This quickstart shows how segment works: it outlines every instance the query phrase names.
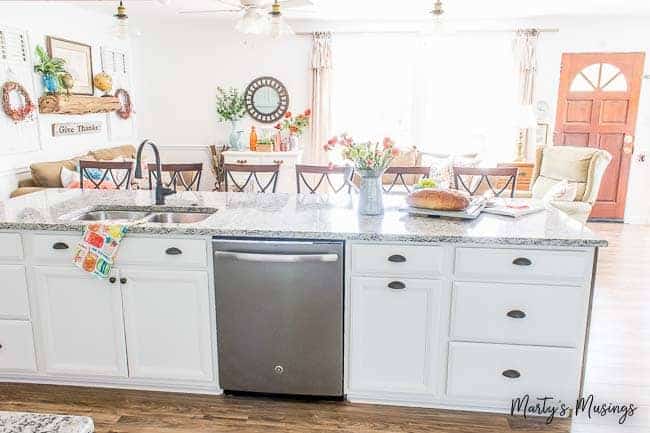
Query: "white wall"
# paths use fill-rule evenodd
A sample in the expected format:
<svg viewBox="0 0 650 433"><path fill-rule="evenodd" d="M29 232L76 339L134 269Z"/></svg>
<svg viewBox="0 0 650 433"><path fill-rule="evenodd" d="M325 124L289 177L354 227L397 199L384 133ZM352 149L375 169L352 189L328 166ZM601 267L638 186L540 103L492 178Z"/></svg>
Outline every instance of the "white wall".
<svg viewBox="0 0 650 433"><path fill-rule="evenodd" d="M118 118L114 113L77 116L47 115L37 115L40 140L34 151L25 152L17 151L3 155L0 159L0 197L6 197L16 186L15 172L24 172L27 166L33 162L62 159L82 154L92 149L135 142L136 137L135 120L130 120L129 128L120 127L121 133L118 139L109 134L109 124L116 125L111 117ZM104 46L130 53L129 44L112 38L108 31L115 21L111 17L84 10L77 6L35 1L33 2L1 2L0 7L0 24L27 31L32 58L35 61L34 49L38 44L46 48L46 36L53 36L92 45L93 73L101 72L100 46ZM103 124L102 132L98 134L62 137L53 137L51 131L52 122L98 121ZM36 104L43 91L39 74L33 74L32 78L36 94L31 96ZM137 93L128 82L133 101L137 104Z"/></svg>
<svg viewBox="0 0 650 433"><path fill-rule="evenodd" d="M140 132L143 137L148 137L163 146L204 146L226 143L231 125L218 122L215 102L217 86L226 87L232 86L243 90L253 78L269 75L279 79L287 88L290 99L290 110L303 111L309 105L309 57L311 41L308 37L274 40L262 37L245 37L233 30L233 23L228 20L197 20L180 24L176 21L142 25L143 35L134 42L134 52L138 62L138 86L142 91L138 107ZM245 131L244 140L248 139L251 122L247 117L242 123ZM258 125L269 129L274 125Z"/></svg>

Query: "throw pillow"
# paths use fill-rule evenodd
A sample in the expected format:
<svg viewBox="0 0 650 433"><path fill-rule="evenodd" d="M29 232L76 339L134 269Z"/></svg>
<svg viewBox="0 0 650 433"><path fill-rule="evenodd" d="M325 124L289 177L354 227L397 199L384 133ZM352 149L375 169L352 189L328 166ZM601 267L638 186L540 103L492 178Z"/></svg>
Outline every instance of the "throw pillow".
<svg viewBox="0 0 650 433"><path fill-rule="evenodd" d="M570 183L566 180L562 180L549 189L544 196L542 200L546 203L553 201L575 201L577 194L577 183Z"/></svg>
<svg viewBox="0 0 650 433"><path fill-rule="evenodd" d="M76 181L78 184L79 180L79 176L78 171L74 171L69 169L65 167L61 167L60 177L61 183L64 188L68 188L70 184Z"/></svg>

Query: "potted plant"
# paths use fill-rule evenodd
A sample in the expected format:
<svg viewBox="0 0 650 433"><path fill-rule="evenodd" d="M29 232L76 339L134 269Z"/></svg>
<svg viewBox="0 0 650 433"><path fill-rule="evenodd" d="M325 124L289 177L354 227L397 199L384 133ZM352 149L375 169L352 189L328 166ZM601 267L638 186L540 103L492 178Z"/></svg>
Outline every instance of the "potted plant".
<svg viewBox="0 0 650 433"><path fill-rule="evenodd" d="M331 151L337 148L341 148L343 158L353 164L361 179L359 203L359 212L363 215L379 215L383 213L383 191L381 183L381 177L392 161L400 152L393 140L387 137L383 139L383 143L375 142L356 142L345 133L340 136L331 138L323 148L327 151Z"/></svg>
<svg viewBox="0 0 650 433"><path fill-rule="evenodd" d="M296 116L294 116L290 111L286 112L283 119L274 126L280 132L282 140L283 148L280 150L293 150L297 148L296 138L302 135L304 131L310 124L311 110L307 109L302 113Z"/></svg>
<svg viewBox="0 0 650 433"><path fill-rule="evenodd" d="M243 94L235 88L224 89L218 86L217 91L217 112L219 120L223 122L227 121L231 122L231 132L229 138L229 146L234 150L242 150L243 146L241 140L243 132L238 122L245 116L245 102Z"/></svg>
<svg viewBox="0 0 650 433"><path fill-rule="evenodd" d="M51 58L41 46L37 46L35 50L40 62L34 65L34 71L41 74L43 85L47 93L55 93L59 90L60 80L60 76L66 72L64 68L65 60L58 58Z"/></svg>

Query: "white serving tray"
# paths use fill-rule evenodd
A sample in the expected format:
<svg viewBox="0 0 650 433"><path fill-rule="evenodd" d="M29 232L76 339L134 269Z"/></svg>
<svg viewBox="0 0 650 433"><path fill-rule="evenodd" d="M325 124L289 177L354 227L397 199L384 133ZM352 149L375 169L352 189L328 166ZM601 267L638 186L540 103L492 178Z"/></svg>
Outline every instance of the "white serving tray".
<svg viewBox="0 0 650 433"><path fill-rule="evenodd" d="M434 217L441 217L465 219L476 219L482 212L486 205L486 200L480 196L471 200L469 207L462 211L454 211L434 210L425 208L411 207L410 206L401 208L398 210L414 215Z"/></svg>

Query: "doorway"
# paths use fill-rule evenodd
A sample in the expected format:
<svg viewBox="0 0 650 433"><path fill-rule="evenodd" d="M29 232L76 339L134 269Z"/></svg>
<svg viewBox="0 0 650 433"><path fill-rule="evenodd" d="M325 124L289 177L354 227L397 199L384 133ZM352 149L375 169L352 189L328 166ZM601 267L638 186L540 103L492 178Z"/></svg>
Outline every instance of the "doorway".
<svg viewBox="0 0 650 433"><path fill-rule="evenodd" d="M612 160L603 178L598 197L591 214L592 219L623 220L625 209L629 172L634 146L641 83L645 54L638 52L633 53L563 53L562 60L554 138L554 145L586 146L607 150L612 156Z"/></svg>

